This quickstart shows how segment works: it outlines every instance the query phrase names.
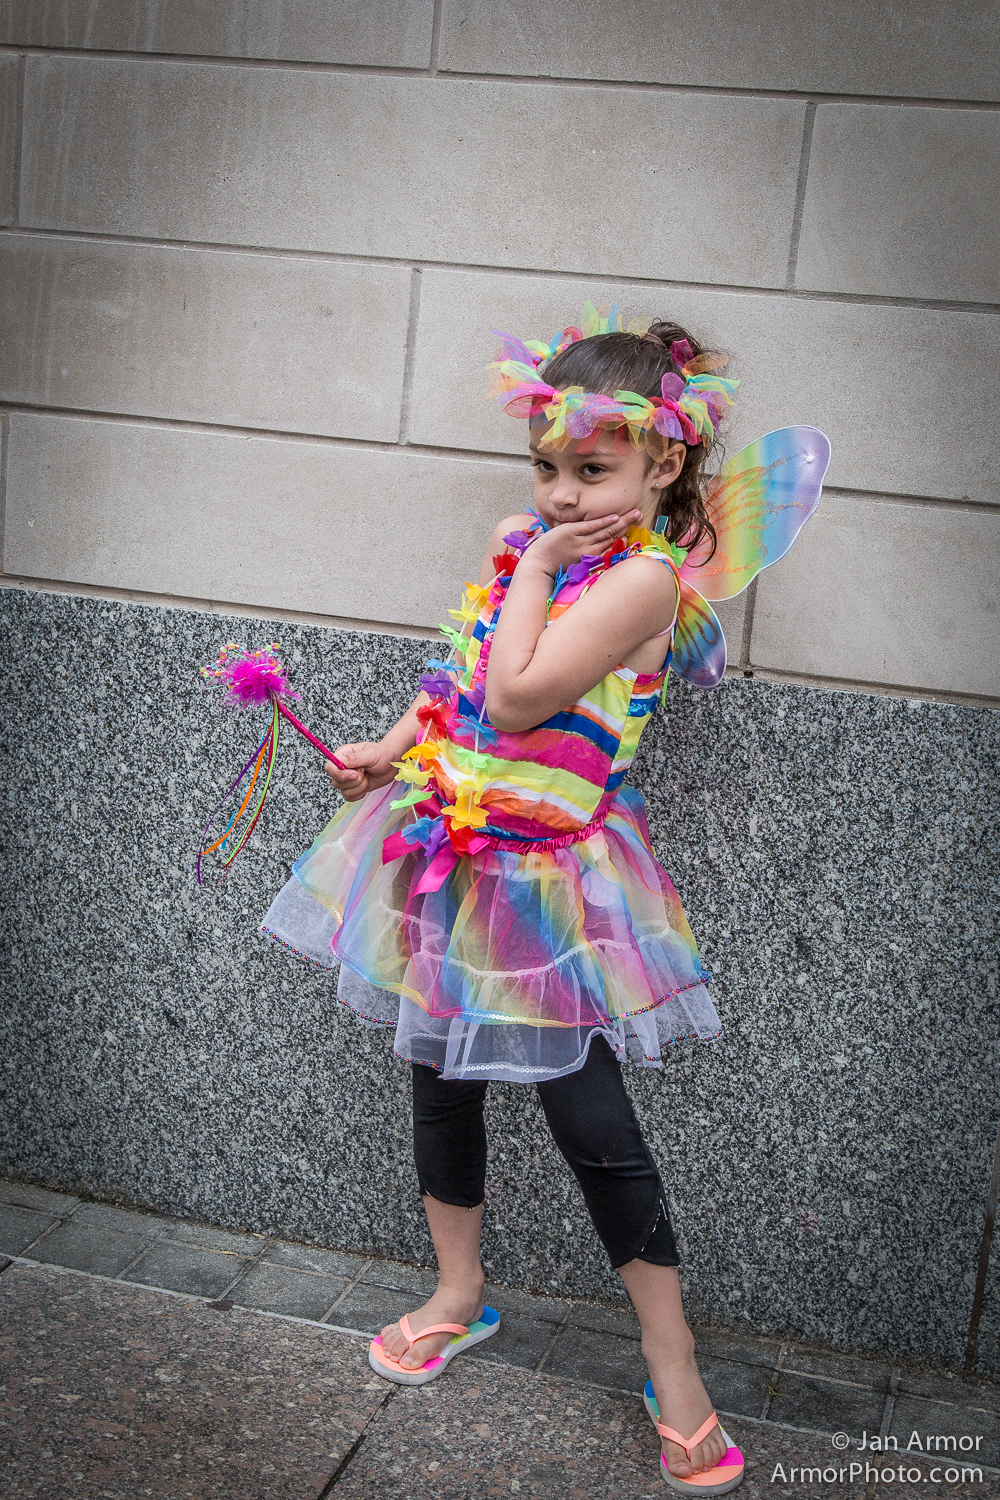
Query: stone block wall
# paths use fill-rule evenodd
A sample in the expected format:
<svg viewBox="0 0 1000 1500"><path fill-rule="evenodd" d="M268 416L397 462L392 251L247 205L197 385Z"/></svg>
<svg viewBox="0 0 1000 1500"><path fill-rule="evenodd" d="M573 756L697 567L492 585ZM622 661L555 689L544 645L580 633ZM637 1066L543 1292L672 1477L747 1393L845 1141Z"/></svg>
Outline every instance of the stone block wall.
<svg viewBox="0 0 1000 1500"><path fill-rule="evenodd" d="M30 1024L12 1028L10 1170L92 1191L392 1254L427 1255L406 1160L405 1081L382 1045L346 1025L320 981L252 943L253 922L285 867L330 811L308 756L295 752L274 797L269 830L218 899L192 890L189 850L235 730L222 731L187 682L226 635L295 642L298 680L326 737L372 732L404 707L422 644L475 568L490 528L530 493L523 431L484 399L493 328L546 337L590 300L674 316L732 355L742 394L727 450L786 422L812 422L829 432L834 451L824 503L789 557L723 610L732 670L715 698L677 690L638 767L663 861L673 870L718 983L729 1039L634 1085L669 1172L699 1316L962 1363L998 1119L986 1055L995 1037L994 846L1000 500L996 478L998 25L995 7L707 0L695 24L677 0L579 0L570 13L550 0L372 2L9 0L0 6L0 456L5 631L10 681L33 705L4 736L9 992ZM497 1090L494 1271L522 1284L614 1296L528 1094ZM289 1114L274 1091L290 1045L310 1078L309 1105ZM979 1359L996 1369L1000 1306L988 1284ZM387 1094L399 1107L376 1131L359 1123Z"/></svg>

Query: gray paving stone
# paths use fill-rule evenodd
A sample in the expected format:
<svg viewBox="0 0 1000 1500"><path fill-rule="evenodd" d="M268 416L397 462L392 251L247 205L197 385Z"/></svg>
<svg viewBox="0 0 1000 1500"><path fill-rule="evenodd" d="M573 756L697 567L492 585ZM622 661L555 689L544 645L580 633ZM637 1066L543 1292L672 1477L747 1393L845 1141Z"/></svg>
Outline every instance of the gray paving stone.
<svg viewBox="0 0 1000 1500"><path fill-rule="evenodd" d="M850 1382L883 1393L888 1391L892 1368L889 1363L863 1360L844 1355L821 1353L810 1353L793 1347L788 1351L784 1364L785 1371L809 1375L817 1375L835 1380Z"/></svg>
<svg viewBox="0 0 1000 1500"><path fill-rule="evenodd" d="M888 1433L896 1437L901 1450L911 1441L913 1433L917 1433L924 1453L932 1451L938 1456L956 1457L962 1462L979 1462L994 1468L1000 1468L1000 1418L995 1414L904 1396L895 1402ZM955 1453L943 1444L928 1445L928 1438L956 1439ZM958 1441L964 1436L973 1438L972 1449L964 1454L958 1450Z"/></svg>
<svg viewBox="0 0 1000 1500"><path fill-rule="evenodd" d="M365 1275L365 1281L373 1285L391 1289L424 1294L428 1297L436 1289L438 1277L436 1271L382 1260L373 1263Z"/></svg>
<svg viewBox="0 0 1000 1500"><path fill-rule="evenodd" d="M97 1203L84 1203L73 1215L74 1222L91 1226L116 1230L121 1233L137 1235L152 1239L170 1230L173 1221L165 1217L149 1215Z"/></svg>
<svg viewBox="0 0 1000 1500"><path fill-rule="evenodd" d="M759 1418L763 1408L771 1372L762 1366L733 1361L699 1353L698 1366L707 1391L717 1410Z"/></svg>
<svg viewBox="0 0 1000 1500"><path fill-rule="evenodd" d="M967 1383L958 1376L947 1372L920 1372L903 1369L899 1373L898 1388L900 1393L921 1396L948 1403L1000 1412L1000 1386L992 1384Z"/></svg>
<svg viewBox="0 0 1000 1500"><path fill-rule="evenodd" d="M69 1212L79 1204L80 1200L76 1197L28 1184L0 1180L0 1203L14 1205L33 1210L50 1213L57 1216Z"/></svg>
<svg viewBox="0 0 1000 1500"><path fill-rule="evenodd" d="M353 1279L368 1262L364 1258L324 1249L279 1241L268 1248L263 1257L264 1261L275 1265Z"/></svg>
<svg viewBox="0 0 1000 1500"><path fill-rule="evenodd" d="M75 1217L55 1229L33 1250L31 1258L37 1261L105 1276L116 1276L148 1246L149 1240L144 1236L121 1233L113 1229L77 1221Z"/></svg>
<svg viewBox="0 0 1000 1500"><path fill-rule="evenodd" d="M702 1329L694 1327L697 1357L709 1356L764 1368L770 1372L775 1368L781 1349L781 1341L764 1338L742 1337L713 1329Z"/></svg>
<svg viewBox="0 0 1000 1500"><path fill-rule="evenodd" d="M244 1277L227 1295L238 1305L315 1320L320 1320L349 1283L344 1277L334 1277L278 1266L262 1261L250 1268ZM336 1323L338 1319L335 1313L331 1320Z"/></svg>
<svg viewBox="0 0 1000 1500"><path fill-rule="evenodd" d="M572 1303L568 1300L539 1296L487 1282L484 1294L486 1304L502 1313L516 1313L530 1319L556 1325L562 1322Z"/></svg>
<svg viewBox="0 0 1000 1500"><path fill-rule="evenodd" d="M623 1309L614 1309L581 1302L573 1304L568 1321L569 1325L588 1329L592 1331L612 1333L639 1341L642 1335L637 1316L631 1308Z"/></svg>
<svg viewBox="0 0 1000 1500"><path fill-rule="evenodd" d="M266 1242L266 1236L237 1234L208 1225L196 1223L180 1222L171 1229L167 1237L170 1241L192 1244L205 1248L248 1256L259 1255Z"/></svg>
<svg viewBox="0 0 1000 1500"><path fill-rule="evenodd" d="M777 1377L778 1394L773 1396L768 1413L769 1420L826 1432L846 1431L853 1438L865 1431L878 1433L884 1409L884 1395L879 1393L812 1377L792 1375L782 1372Z"/></svg>
<svg viewBox="0 0 1000 1500"><path fill-rule="evenodd" d="M0 1248L12 1255L19 1255L50 1225L57 1221L52 1215L33 1212L22 1208L4 1205L0 1209Z"/></svg>
<svg viewBox="0 0 1000 1500"><path fill-rule="evenodd" d="M551 1342L558 1325L524 1316L514 1312L502 1312L499 1331L482 1344L472 1347L468 1357L530 1369L535 1368Z"/></svg>
<svg viewBox="0 0 1000 1500"><path fill-rule="evenodd" d="M426 1297L398 1290L373 1285L366 1282L358 1282L347 1294L337 1308L335 1316L329 1321L337 1326L363 1331L375 1335L385 1326L398 1320L403 1314L412 1312L426 1301Z"/></svg>
<svg viewBox="0 0 1000 1500"><path fill-rule="evenodd" d="M592 1331L577 1327L567 1327L558 1338L545 1364L545 1373L635 1393L642 1393L648 1374L638 1342L614 1334Z"/></svg>
<svg viewBox="0 0 1000 1500"><path fill-rule="evenodd" d="M248 1264L245 1259L220 1252L165 1241L153 1247L129 1273L128 1280L137 1284L217 1298Z"/></svg>

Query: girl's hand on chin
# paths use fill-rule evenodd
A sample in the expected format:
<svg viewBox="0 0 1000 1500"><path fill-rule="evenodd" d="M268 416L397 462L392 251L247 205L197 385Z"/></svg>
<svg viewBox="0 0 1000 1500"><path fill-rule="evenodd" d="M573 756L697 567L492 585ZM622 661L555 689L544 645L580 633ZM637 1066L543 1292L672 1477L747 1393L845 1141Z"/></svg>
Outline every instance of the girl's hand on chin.
<svg viewBox="0 0 1000 1500"><path fill-rule="evenodd" d="M613 514L581 521L565 522L554 526L535 540L525 553L520 566L529 563L542 569L554 578L560 567L568 567L577 562L585 555L599 555L618 538L642 520L643 512L636 508L622 515Z"/></svg>

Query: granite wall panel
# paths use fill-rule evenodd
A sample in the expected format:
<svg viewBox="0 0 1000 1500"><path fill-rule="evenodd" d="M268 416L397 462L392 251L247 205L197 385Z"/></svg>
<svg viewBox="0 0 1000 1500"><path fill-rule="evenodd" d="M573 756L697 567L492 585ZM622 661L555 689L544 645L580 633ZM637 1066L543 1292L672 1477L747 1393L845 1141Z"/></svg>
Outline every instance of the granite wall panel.
<svg viewBox="0 0 1000 1500"><path fill-rule="evenodd" d="M997 1242L994 1237L993 1250L987 1270L984 1299L980 1321L975 1371L983 1373L996 1370L1000 1365L1000 1256L997 1252Z"/></svg>
<svg viewBox="0 0 1000 1500"><path fill-rule="evenodd" d="M968 507L931 506L829 493L782 564L760 574L749 657L754 666L835 679L853 679L1000 698L1000 513Z"/></svg>
<svg viewBox="0 0 1000 1500"><path fill-rule="evenodd" d="M22 221L25 225L232 244L279 246L344 253L780 286L785 280L805 106L803 101L630 92L528 85L110 59L31 57L27 69ZM578 170L549 170L549 155L561 141ZM679 214L676 203L696 184L699 214ZM731 171L733 138L740 141L741 171ZM592 187L581 194L580 170ZM531 143L539 143L533 170Z"/></svg>
<svg viewBox="0 0 1000 1500"><path fill-rule="evenodd" d="M19 88L20 59L9 54L0 56L0 225L10 224L16 216L16 206L14 202L15 162L19 146L17 131L17 100Z"/></svg>
<svg viewBox="0 0 1000 1500"><path fill-rule="evenodd" d="M460 599L463 579L478 576L482 545L499 519L518 510L518 490L529 496L529 479L504 461L454 459L407 452L163 428L134 423L14 413L9 418L4 560L8 574L234 603L247 603L354 619L433 625Z"/></svg>
<svg viewBox="0 0 1000 1500"><path fill-rule="evenodd" d="M504 415L487 398L487 366L498 346L491 329L544 339L576 319L585 300L621 303L626 318L661 315L677 318L704 342L733 355L729 372L743 382L724 443L729 454L766 431L797 421L819 426L830 436L833 454L827 483L850 489L996 502L1000 497L993 454L999 437L996 404L987 375L1000 357L1000 321L994 315L685 288L431 268L423 272L410 419L410 441L515 454L526 449L525 424ZM946 431L947 442L930 439Z"/></svg>
<svg viewBox="0 0 1000 1500"><path fill-rule="evenodd" d="M698 8L696 25L682 0L636 0L611 12L603 0L576 0L571 11L555 0L444 0L441 31L441 67L459 71L648 82L682 86L993 100L1000 100L1000 25L995 7L983 0L948 5L939 0L911 0L903 7L880 1L862 8L848 0L822 4L815 0L708 0Z"/></svg>
<svg viewBox="0 0 1000 1500"><path fill-rule="evenodd" d="M1000 269L995 251L996 205L1000 195L1000 116L993 110L887 107L867 104L821 105L816 111L797 260L796 285L802 288L870 295L1000 303Z"/></svg>
<svg viewBox="0 0 1000 1500"><path fill-rule="evenodd" d="M398 436L412 273L407 268L30 235L0 237L0 340L6 352L0 371L0 397L8 401L394 442Z"/></svg>
<svg viewBox="0 0 1000 1500"><path fill-rule="evenodd" d="M344 0L211 0L171 0L163 6L135 0L61 0L6 0L0 20L0 41L38 47L154 52L425 69L429 64L434 0L370 0L363 6Z"/></svg>
<svg viewBox="0 0 1000 1500"><path fill-rule="evenodd" d="M675 1048L662 1073L628 1069L628 1085L667 1182L682 1249L687 1300L693 1317L961 1366L996 1130L997 716L986 711L737 679L707 696L674 685L641 750L634 779L646 794L657 852L674 876L709 968L726 1033L718 1043ZM4 987L13 1017L2 1054L5 1169L40 1182L342 1248L428 1263L431 1253L409 1157L408 1077L388 1041L337 1010L332 981L257 935L270 896L335 806L312 749L288 735L267 812L255 840L222 887L194 885L192 859L202 824L256 725L213 713L196 671L225 637L282 641L309 725L329 742L380 734L406 702L430 643L6 589L0 596L0 652L15 704L2 740ZM489 1274L517 1286L620 1301L569 1171L554 1150L532 1090L508 1084L490 1089L491 1156L485 1254Z"/></svg>

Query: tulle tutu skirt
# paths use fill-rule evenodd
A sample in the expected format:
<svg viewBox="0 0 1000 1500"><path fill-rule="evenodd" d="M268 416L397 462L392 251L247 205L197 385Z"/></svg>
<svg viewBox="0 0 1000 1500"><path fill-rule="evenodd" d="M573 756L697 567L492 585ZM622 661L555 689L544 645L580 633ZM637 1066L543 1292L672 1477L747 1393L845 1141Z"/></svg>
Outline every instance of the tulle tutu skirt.
<svg viewBox="0 0 1000 1500"><path fill-rule="evenodd" d="M341 966L337 998L370 1025L394 1026L397 1056L436 1067L447 1078L494 1078L533 1083L569 1074L583 1065L592 1036L604 1035L620 1058L658 1067L664 1045L680 1039L711 1039L722 1031L689 926L672 883L651 852L642 796L630 787L619 790L600 830L564 847L526 853L493 847L458 859L438 890L417 891L429 863L422 848L383 865L383 840L413 821L410 810L389 807L405 788L397 782L343 808L294 867L293 877L275 898L262 924L263 931L321 967Z"/></svg>

